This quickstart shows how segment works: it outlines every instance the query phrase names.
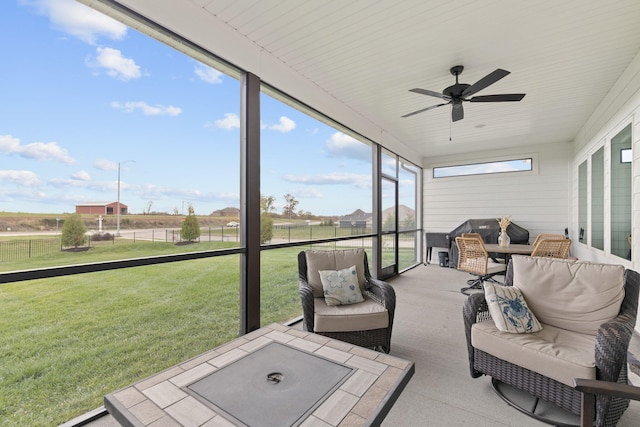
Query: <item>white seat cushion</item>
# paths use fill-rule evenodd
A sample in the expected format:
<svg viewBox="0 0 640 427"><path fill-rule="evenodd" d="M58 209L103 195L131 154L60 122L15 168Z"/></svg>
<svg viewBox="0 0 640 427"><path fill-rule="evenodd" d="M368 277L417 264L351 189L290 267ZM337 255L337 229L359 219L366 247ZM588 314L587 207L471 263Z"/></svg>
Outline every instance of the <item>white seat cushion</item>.
<svg viewBox="0 0 640 427"><path fill-rule="evenodd" d="M470 272L474 274L482 274L481 270L484 263L484 258L468 258L465 262L461 262L458 267L459 270ZM493 260L489 259L487 263L487 274L492 274L501 272L506 270L506 266L504 263L494 262Z"/></svg>
<svg viewBox="0 0 640 427"><path fill-rule="evenodd" d="M596 379L595 361L595 335L585 334L569 331L545 324L540 332L524 334L515 334L499 331L492 319L474 324L471 330L471 340L473 347L504 360L528 369L572 387L574 378Z"/></svg>
<svg viewBox="0 0 640 427"><path fill-rule="evenodd" d="M506 271L506 265L503 263L495 262L490 259L488 260L487 269L487 273L489 274L496 273L504 271Z"/></svg>
<svg viewBox="0 0 640 427"><path fill-rule="evenodd" d="M363 302L349 305L328 306L324 298L314 298L314 332L344 332L379 329L388 327L389 323L389 317L387 309L383 306L369 298L366 295Z"/></svg>

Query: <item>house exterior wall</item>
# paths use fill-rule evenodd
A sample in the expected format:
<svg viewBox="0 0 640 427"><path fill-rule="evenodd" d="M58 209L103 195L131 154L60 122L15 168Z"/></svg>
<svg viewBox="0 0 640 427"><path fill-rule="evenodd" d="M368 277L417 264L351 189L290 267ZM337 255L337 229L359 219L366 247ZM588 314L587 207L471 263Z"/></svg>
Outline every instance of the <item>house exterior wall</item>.
<svg viewBox="0 0 640 427"><path fill-rule="evenodd" d="M76 209L75 212L79 214L106 214L106 205L76 205Z"/></svg>
<svg viewBox="0 0 640 427"><path fill-rule="evenodd" d="M575 245L574 254L581 259L608 263L621 264L633 270L640 271L640 54L638 54L595 111L576 138L573 149L571 183L571 222L574 229L578 230L578 166L600 147L605 146L606 154L610 139L626 125L630 123L632 128L632 193L631 208L632 260L629 261L611 254L609 237L610 231L610 199L613 190L609 184L609 164L605 162L605 201L604 230L605 240L604 250L595 249L589 246L585 234L585 242ZM636 324L636 331L640 333L640 317Z"/></svg>
<svg viewBox="0 0 640 427"><path fill-rule="evenodd" d="M117 213L117 202L112 202L114 203L102 204L76 205L75 212L79 214L90 214L109 215ZM128 214L128 206L120 202L120 210L122 215Z"/></svg>

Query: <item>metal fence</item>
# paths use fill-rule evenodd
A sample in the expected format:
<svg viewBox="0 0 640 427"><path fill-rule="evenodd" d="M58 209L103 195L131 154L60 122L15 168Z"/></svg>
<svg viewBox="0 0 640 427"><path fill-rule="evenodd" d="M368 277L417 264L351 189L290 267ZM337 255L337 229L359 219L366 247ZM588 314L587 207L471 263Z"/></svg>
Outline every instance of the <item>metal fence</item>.
<svg viewBox="0 0 640 427"><path fill-rule="evenodd" d="M15 261L28 258L45 255L51 253L60 251L62 249L61 238L49 238L47 239L32 239L22 240L0 241L0 262L11 261Z"/></svg>

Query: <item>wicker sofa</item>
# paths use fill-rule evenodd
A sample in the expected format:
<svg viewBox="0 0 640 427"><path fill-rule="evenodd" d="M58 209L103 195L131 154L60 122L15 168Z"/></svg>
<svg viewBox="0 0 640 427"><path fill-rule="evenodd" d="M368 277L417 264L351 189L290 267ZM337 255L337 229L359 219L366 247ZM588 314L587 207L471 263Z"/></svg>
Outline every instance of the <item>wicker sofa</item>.
<svg viewBox="0 0 640 427"><path fill-rule="evenodd" d="M299 291L303 312L303 326L304 330L364 347L390 352L391 339L396 302L395 291L391 285L383 281L372 278L369 270L366 252L362 249L349 249L345 250L325 251L306 250L298 253L298 273ZM319 274L319 270L336 270L346 268L353 265L357 267L358 281L364 298L363 302L347 305L327 306L323 293L323 288Z"/></svg>
<svg viewBox="0 0 640 427"><path fill-rule="evenodd" d="M464 305L463 312L471 376L475 378L486 375L552 403L577 415L581 413L581 393L574 388L574 378L583 378L627 384L627 351L636 320L640 282L640 274L619 266L546 258L514 256L507 270L505 285L519 289L529 309L538 319L543 330L532 333L511 333L498 331L491 315L485 293L477 293L469 296ZM597 396L595 410L597 426L614 426L628 406L628 399ZM603 311L592 304L606 306Z"/></svg>

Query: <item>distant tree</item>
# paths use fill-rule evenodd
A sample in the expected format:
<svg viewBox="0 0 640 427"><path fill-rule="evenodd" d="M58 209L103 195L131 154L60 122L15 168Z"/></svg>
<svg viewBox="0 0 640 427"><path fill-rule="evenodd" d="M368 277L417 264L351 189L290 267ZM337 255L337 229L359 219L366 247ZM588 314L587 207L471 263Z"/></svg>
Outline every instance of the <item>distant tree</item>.
<svg viewBox="0 0 640 427"><path fill-rule="evenodd" d="M407 230L414 229L416 228L416 224L415 217L413 213L407 213L400 226L401 231L402 230Z"/></svg>
<svg viewBox="0 0 640 427"><path fill-rule="evenodd" d="M395 215L391 214L387 216L382 225L382 230L385 231L391 231L395 230Z"/></svg>
<svg viewBox="0 0 640 427"><path fill-rule="evenodd" d="M63 247L72 247L77 248L85 243L87 239L86 235L87 229L84 223L83 223L79 214L72 214L64 222L61 233L62 243Z"/></svg>
<svg viewBox="0 0 640 427"><path fill-rule="evenodd" d="M181 231L180 233L181 239L186 241L191 242L195 240L200 237L200 228L199 224L198 219L195 214L193 206L189 204L188 210L188 214L182 223Z"/></svg>
<svg viewBox="0 0 640 427"><path fill-rule="evenodd" d="M323 221L323 225L328 226L333 226L335 225L333 219L330 217Z"/></svg>
<svg viewBox="0 0 640 427"><path fill-rule="evenodd" d="M177 206L176 205L173 209L173 215L175 215L175 216L179 215L179 210Z"/></svg>
<svg viewBox="0 0 640 427"><path fill-rule="evenodd" d="M265 196L261 195L260 198L260 205L262 212L270 213L271 212L275 209L274 205L275 201L275 197L273 196Z"/></svg>
<svg viewBox="0 0 640 427"><path fill-rule="evenodd" d="M295 216L295 209L299 202L299 201L296 200L294 196L288 193L284 195L284 196L286 203L283 209L283 215L287 216L290 220L292 216Z"/></svg>
<svg viewBox="0 0 640 427"><path fill-rule="evenodd" d="M263 212L260 216L260 239L261 243L265 243L271 241L273 234L273 219L268 212Z"/></svg>
<svg viewBox="0 0 640 427"><path fill-rule="evenodd" d="M144 213L148 215L149 214L150 214L153 204L153 201L149 200L146 204L146 208Z"/></svg>

